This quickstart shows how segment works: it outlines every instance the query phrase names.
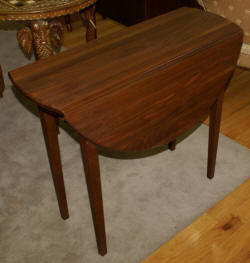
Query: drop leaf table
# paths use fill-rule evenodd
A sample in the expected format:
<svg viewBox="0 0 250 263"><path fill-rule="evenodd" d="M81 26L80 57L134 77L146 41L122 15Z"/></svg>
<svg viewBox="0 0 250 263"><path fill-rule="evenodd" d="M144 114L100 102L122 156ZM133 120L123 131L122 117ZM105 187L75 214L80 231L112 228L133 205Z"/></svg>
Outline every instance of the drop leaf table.
<svg viewBox="0 0 250 263"><path fill-rule="evenodd" d="M206 114L210 114L207 173L207 178L212 178L214 174L223 99L223 95L236 64L241 47L243 34L241 28L222 17L191 8L182 8L123 30L101 39L90 42L86 45L69 50L12 71L9 75L14 84L24 95L37 104L39 108L41 121L61 216L65 219L69 217L63 178L58 142L57 119L61 118L66 122L77 132L81 149L98 250L102 256L107 253L100 172L98 158L98 150L102 147L117 151L136 152L150 149L167 144L172 151L175 147L175 139L193 126Z"/></svg>

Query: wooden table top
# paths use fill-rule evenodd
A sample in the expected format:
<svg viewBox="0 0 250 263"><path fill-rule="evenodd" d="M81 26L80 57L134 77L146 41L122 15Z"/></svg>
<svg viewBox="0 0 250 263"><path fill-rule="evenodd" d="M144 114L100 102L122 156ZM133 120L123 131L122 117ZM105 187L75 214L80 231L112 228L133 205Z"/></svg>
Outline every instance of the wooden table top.
<svg viewBox="0 0 250 263"><path fill-rule="evenodd" d="M31 64L10 72L10 77L17 88L26 96L42 107L61 116L77 131L84 137L96 145L124 151L136 151L156 147L172 140L194 125L209 109L228 80L236 63L242 42L242 30L236 25L223 18L191 8L183 8L123 30L110 36L92 42L86 45L63 52L44 60Z"/></svg>

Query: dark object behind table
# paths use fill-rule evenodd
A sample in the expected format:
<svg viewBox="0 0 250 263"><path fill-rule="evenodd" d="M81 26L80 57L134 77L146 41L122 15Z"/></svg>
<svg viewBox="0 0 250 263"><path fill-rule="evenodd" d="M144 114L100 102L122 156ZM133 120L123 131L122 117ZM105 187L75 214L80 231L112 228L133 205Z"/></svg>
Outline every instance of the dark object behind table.
<svg viewBox="0 0 250 263"><path fill-rule="evenodd" d="M113 19L126 26L130 26L137 23L151 18L165 13L184 6L195 7L200 7L195 0L179 0L175 1L171 0L99 0L97 4L97 11L103 15L104 17L108 17Z"/></svg>

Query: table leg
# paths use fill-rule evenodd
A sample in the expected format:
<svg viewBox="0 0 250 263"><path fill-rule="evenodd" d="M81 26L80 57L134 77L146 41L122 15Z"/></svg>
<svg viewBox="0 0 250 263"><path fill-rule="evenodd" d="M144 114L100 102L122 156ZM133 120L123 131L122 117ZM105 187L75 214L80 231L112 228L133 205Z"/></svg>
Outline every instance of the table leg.
<svg viewBox="0 0 250 263"><path fill-rule="evenodd" d="M207 172L207 177L211 180L214 176L216 160L217 150L219 136L221 117L223 100L224 94L224 90L219 96L216 102L212 105L210 114L209 133L208 153Z"/></svg>
<svg viewBox="0 0 250 263"><path fill-rule="evenodd" d="M49 22L45 20L33 20L35 21L31 21L31 28L33 39L33 43L37 59L41 59L46 58L52 55L53 55L53 50L51 40L50 31Z"/></svg>
<svg viewBox="0 0 250 263"><path fill-rule="evenodd" d="M104 256L107 252L105 228L104 217L101 185L100 170L99 166L98 153L95 145L92 144L81 137L79 140L80 142L81 150L82 154L82 158L84 166L86 180L88 191L91 209L96 238L99 255L100 254Z"/></svg>
<svg viewBox="0 0 250 263"><path fill-rule="evenodd" d="M85 10L84 10L80 13L83 19L86 19L87 24L86 35L86 41L88 42L93 40L97 38L96 21L95 9L95 5L94 5L89 8Z"/></svg>
<svg viewBox="0 0 250 263"><path fill-rule="evenodd" d="M43 130L44 137L46 145L48 157L52 174L52 176L57 197L61 216L63 219L67 219L69 216L68 207L66 197L64 182L61 161L58 140L56 122L56 118L40 109L40 117Z"/></svg>
<svg viewBox="0 0 250 263"><path fill-rule="evenodd" d="M1 66L0 64L0 97L3 97L3 92L5 88L4 80Z"/></svg>
<svg viewBox="0 0 250 263"><path fill-rule="evenodd" d="M176 147L176 139L174 140L169 142L168 145L169 149L172 151L174 151Z"/></svg>
<svg viewBox="0 0 250 263"><path fill-rule="evenodd" d="M72 27L71 22L70 15L66 15L65 18L65 22L67 29L68 32L72 32Z"/></svg>

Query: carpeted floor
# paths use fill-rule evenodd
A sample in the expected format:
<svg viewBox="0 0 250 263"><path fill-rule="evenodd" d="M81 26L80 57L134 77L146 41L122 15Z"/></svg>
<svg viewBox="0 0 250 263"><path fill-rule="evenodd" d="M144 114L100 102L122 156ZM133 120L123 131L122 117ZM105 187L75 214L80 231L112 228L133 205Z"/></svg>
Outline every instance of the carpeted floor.
<svg viewBox="0 0 250 263"><path fill-rule="evenodd" d="M206 179L206 164L208 128L202 124L192 134L181 141L174 152L165 151L152 156L136 159L117 159L100 156L108 248L108 254L104 257L98 256L97 251L78 143L61 128L60 141L66 188L70 213L70 218L64 221L60 218L55 194L50 173L39 119L30 111L15 97L6 73L10 70L30 62L25 58L19 49L15 37L15 31L8 32L1 30L0 35L1 42L0 61L5 73L6 89L4 93L4 98L0 100L0 257L0 263L57 263L86 263L138 263L160 246L187 226L204 212L213 206L227 194L247 179L250 175L250 151L221 134L220 139L215 179L211 180Z"/></svg>

